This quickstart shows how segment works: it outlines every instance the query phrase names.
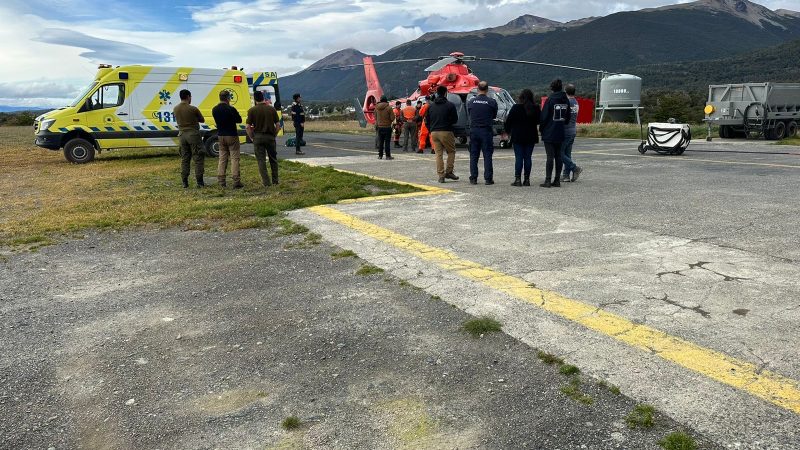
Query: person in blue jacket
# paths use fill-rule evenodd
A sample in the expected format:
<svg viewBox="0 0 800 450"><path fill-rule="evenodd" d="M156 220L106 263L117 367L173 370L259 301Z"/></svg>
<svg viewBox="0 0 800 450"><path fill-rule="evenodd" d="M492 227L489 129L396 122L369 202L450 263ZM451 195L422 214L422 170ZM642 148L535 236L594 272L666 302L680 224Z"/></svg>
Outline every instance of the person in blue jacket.
<svg viewBox="0 0 800 450"><path fill-rule="evenodd" d="M515 186L530 186L530 176L532 164L532 155L535 144L539 142L537 127L539 125L541 112L539 106L535 103L533 94L530 89L523 89L516 104L512 106L505 120L504 129L510 135L515 155L515 181L510 185ZM521 178L524 168L524 182Z"/></svg>
<svg viewBox="0 0 800 450"><path fill-rule="evenodd" d="M544 188L560 187L560 176L563 166L561 155L561 147L565 137L565 126L571 122L570 102L567 96L563 91L563 82L559 79L555 79L550 86L552 93L548 97L541 111L540 130L542 139L544 143L547 156L545 182L539 185ZM553 177L554 162L555 164L555 176Z"/></svg>
<svg viewBox="0 0 800 450"><path fill-rule="evenodd" d="M486 186L494 184L492 159L493 149L493 131L492 127L498 111L498 106L496 100L488 96L489 86L486 81L480 81L477 87L478 95L467 101L467 108L470 120L470 141L469 145L470 159L470 176L469 180L471 184L477 184L478 172L478 161L482 152L484 159L484 178Z"/></svg>

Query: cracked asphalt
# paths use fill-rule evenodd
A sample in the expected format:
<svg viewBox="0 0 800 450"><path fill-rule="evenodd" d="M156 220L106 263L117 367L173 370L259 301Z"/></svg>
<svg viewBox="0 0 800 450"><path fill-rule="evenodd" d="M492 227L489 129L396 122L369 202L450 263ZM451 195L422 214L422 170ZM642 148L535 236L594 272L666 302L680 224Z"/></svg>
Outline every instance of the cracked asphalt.
<svg viewBox="0 0 800 450"><path fill-rule="evenodd" d="M369 137L313 135L305 161L376 176L453 190L450 194L339 205L334 210L564 296L700 346L752 364L753 373L773 373L787 378L796 389L800 375L796 349L800 338L800 232L795 225L800 209L795 190L800 178L800 148L779 146L763 141L695 141L682 157L637 154L635 141L578 139L573 156L584 169L580 180L557 189L511 187L514 154L509 150L495 150L495 186L468 185L466 150L457 151L456 173L462 180L437 184L433 156L395 152L395 161L377 161ZM658 351L644 352L523 303L444 266L307 211L296 211L290 215L333 243L356 251L366 259L472 313L499 316L512 336L553 353L567 355L590 373L621 386L637 400L650 402L729 448L794 449L800 441L798 406L792 411L748 393L749 381L739 389L661 359ZM534 152L534 182L543 175L544 157L539 145Z"/></svg>
<svg viewBox="0 0 800 450"><path fill-rule="evenodd" d="M277 237L270 229L224 233L166 230L89 234L84 238L13 256L0 265L3 290L0 299L0 448L125 448L425 449L658 449L657 441L673 430L690 431L705 448L718 448L698 432L659 411L653 429L630 428L624 420L637 402L624 395L616 395L589 375L580 375L579 393L592 401L591 405L574 400L560 391L571 379L539 360L534 348L500 332L473 339L460 328L470 316L431 294L389 274L354 275L365 262L357 257L335 259L330 255L342 249L329 245L297 246L303 236ZM279 423L293 414L302 421L299 430L285 431Z"/></svg>

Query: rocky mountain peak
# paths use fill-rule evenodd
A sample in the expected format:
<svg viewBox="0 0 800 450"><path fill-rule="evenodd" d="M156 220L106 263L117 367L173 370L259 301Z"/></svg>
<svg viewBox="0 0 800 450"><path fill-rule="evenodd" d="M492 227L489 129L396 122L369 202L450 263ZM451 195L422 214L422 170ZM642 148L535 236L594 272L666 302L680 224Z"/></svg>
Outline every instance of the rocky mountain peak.
<svg viewBox="0 0 800 450"><path fill-rule="evenodd" d="M333 53L319 60L307 68L306 70L316 69L355 64L360 64L363 62L363 58L368 55L353 48L348 48Z"/></svg>
<svg viewBox="0 0 800 450"><path fill-rule="evenodd" d="M699 0L694 2L667 6L659 8L646 9L642 11L660 11L674 9L687 9L706 10L721 13L730 14L739 17L763 28L765 22L777 27L785 28L780 22L782 16L759 4L746 0Z"/></svg>

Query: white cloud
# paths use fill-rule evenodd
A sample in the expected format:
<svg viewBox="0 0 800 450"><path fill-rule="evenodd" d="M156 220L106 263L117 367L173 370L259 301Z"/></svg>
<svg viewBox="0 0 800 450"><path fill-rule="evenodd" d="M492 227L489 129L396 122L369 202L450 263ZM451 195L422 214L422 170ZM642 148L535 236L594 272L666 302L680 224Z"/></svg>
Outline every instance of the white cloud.
<svg viewBox="0 0 800 450"><path fill-rule="evenodd" d="M248 71L274 70L284 74L296 71L337 50L352 47L366 53L378 54L429 31L449 30L461 31L501 25L523 14L531 14L563 22L584 17L604 15L621 10L634 10L676 3L669 0L640 0L613 2L598 0L529 0L341 0L300 0L294 4L277 0L241 0L191 7L192 26L183 32L159 31L158 25L164 18L155 19L132 13L130 7L119 14L110 9L102 21L74 18L69 22L46 18L30 13L42 6L22 8L22 0L11 0L0 5L0 39L4 48L0 55L0 80L5 84L26 83L20 80L55 80L64 85L84 86L96 74L96 63L150 63L200 67L244 66ZM798 9L797 0L761 1L768 8ZM84 2L99 4L96 0L58 0L58 8L69 8ZM64 94L50 98L67 98Z"/></svg>

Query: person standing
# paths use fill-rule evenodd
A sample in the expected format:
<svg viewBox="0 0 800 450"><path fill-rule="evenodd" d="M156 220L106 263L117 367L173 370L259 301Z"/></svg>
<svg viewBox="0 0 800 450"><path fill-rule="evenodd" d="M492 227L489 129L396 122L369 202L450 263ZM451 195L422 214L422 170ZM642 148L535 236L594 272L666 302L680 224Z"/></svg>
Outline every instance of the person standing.
<svg viewBox="0 0 800 450"><path fill-rule="evenodd" d="M293 103L291 107L291 115L295 132L295 146L297 155L302 155L306 154L301 150L301 144L303 141L305 118L305 111L301 103L301 96L298 92L293 95Z"/></svg>
<svg viewBox="0 0 800 450"><path fill-rule="evenodd" d="M513 105L509 112L505 121L504 128L511 137L515 155L515 170L514 175L515 179L511 186L530 186L530 176L532 164L532 156L535 144L539 142L538 128L541 112L539 106L535 103L533 94L530 89L524 89L519 96L517 104ZM524 180L520 179L524 172Z"/></svg>
<svg viewBox="0 0 800 450"><path fill-rule="evenodd" d="M191 91L184 89L179 92L180 103L174 107L173 112L179 131L179 136L181 160L181 174L183 187L188 188L188 178L190 174L190 161L194 162L195 174L198 188L205 186L203 178L204 172L204 163L205 153L199 128L199 124L205 122L204 117L197 107L191 105Z"/></svg>
<svg viewBox="0 0 800 450"><path fill-rule="evenodd" d="M416 116L417 114L416 109L412 104L411 100L406 100L406 105L402 111L404 123L403 124L403 151L407 153L409 146L409 141L411 144L412 152L416 152L417 142L417 129Z"/></svg>
<svg viewBox="0 0 800 450"><path fill-rule="evenodd" d="M219 94L220 103L212 109L212 114L214 118L218 132L219 154L218 168L217 173L218 183L220 187L226 187L226 175L229 158L231 163L231 173L233 181L233 189L239 189L243 187L240 177L240 144L237 124L242 123L242 118L238 111L230 105L230 92L226 90L222 90Z"/></svg>
<svg viewBox="0 0 800 450"><path fill-rule="evenodd" d="M458 114L455 105L451 102L447 100L447 89L444 85L437 88L437 95L435 99L428 108L425 118L426 127L430 130L431 140L434 151L436 155L436 161L438 180L440 183L444 183L446 179L458 180L460 178L454 174L455 148L454 126L458 121ZM447 155L447 163L446 168L444 163L443 156L446 151Z"/></svg>
<svg viewBox="0 0 800 450"><path fill-rule="evenodd" d="M478 172L478 161L482 152L484 159L484 178L486 186L494 184L492 159L493 149L493 131L492 126L498 110L497 102L488 96L489 85L485 80L478 83L478 95L470 99L467 103L467 108L470 119L470 184L477 184Z"/></svg>
<svg viewBox="0 0 800 450"><path fill-rule="evenodd" d="M425 118L430 105L433 99L433 95L429 98L425 97L426 100L419 110L418 114L419 126L419 138L418 149L417 153L424 153L424 149L428 146L429 138L429 130L426 125Z"/></svg>
<svg viewBox="0 0 800 450"><path fill-rule="evenodd" d="M577 99L575 98L576 88L574 84L567 84L564 90L569 100L570 106L570 122L565 127L565 138L561 148L561 154L564 171L561 180L567 182L572 181L576 181L583 169L576 165L572 158L572 149L577 133L577 119L579 112L579 105ZM570 173L572 173L572 180L570 180Z"/></svg>
<svg viewBox="0 0 800 450"><path fill-rule="evenodd" d="M276 137L280 129L280 120L276 109L264 101L264 93L256 90L254 97L256 104L248 110L246 122L248 135L254 143L254 151L263 185L268 186L279 183L276 143ZM267 171L266 161L268 156L271 173L271 182Z"/></svg>
<svg viewBox="0 0 800 450"><path fill-rule="evenodd" d="M392 125L394 114L389 104L386 96L382 96L375 107L375 113L376 125L378 133L379 142L378 149L379 159L382 159L385 151L387 161L394 159L391 155L391 145Z"/></svg>
<svg viewBox="0 0 800 450"><path fill-rule="evenodd" d="M394 148L400 148L400 138L402 130L403 124L403 116L401 108L401 102L396 100L395 105L393 112L395 117L393 125L394 133Z"/></svg>
<svg viewBox="0 0 800 450"><path fill-rule="evenodd" d="M561 157L561 146L565 138L564 128L570 121L570 114L569 99L563 91L563 85L561 79L556 79L550 85L552 93L548 97L541 112L540 129L547 156L545 182L539 185L544 188L560 187L560 181L559 176L561 172L563 163ZM551 181L555 164L555 174Z"/></svg>

